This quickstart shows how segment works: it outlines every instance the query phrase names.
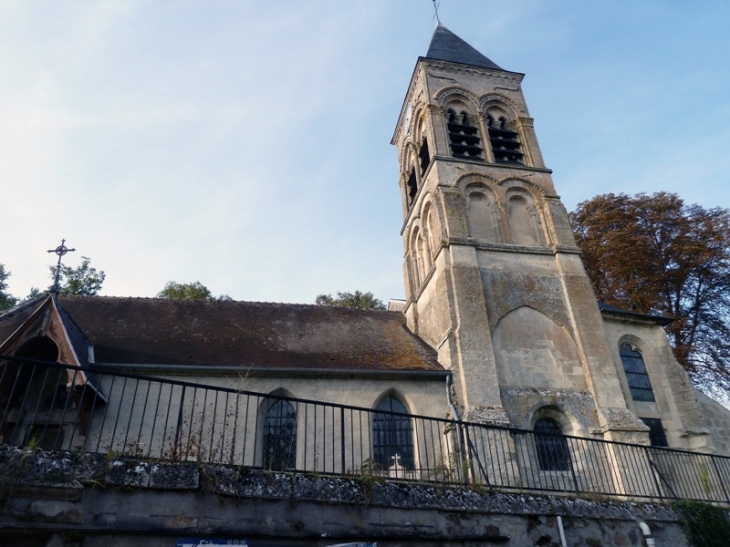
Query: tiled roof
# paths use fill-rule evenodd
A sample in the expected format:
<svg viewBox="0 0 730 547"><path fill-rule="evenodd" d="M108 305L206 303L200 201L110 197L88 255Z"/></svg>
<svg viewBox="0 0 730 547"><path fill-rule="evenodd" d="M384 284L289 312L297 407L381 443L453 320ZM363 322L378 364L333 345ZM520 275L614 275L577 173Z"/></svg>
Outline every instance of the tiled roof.
<svg viewBox="0 0 730 547"><path fill-rule="evenodd" d="M441 60L498 70L503 70L497 65L466 42L439 23L435 30L427 53L425 58Z"/></svg>
<svg viewBox="0 0 730 547"><path fill-rule="evenodd" d="M323 306L207 300L198 301L111 297L59 297L61 305L93 345L97 363L239 366L258 369L275 368L393 371L443 371L434 350L406 329L404 316L397 312L343 309ZM31 308L0 317L0 341L5 340L35 308Z"/></svg>

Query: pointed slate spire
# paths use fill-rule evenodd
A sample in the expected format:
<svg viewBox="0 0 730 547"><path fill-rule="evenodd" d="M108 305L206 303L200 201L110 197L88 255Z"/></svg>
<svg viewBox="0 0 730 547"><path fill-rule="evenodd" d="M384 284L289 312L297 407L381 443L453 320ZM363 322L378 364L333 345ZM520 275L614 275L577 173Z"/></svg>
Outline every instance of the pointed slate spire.
<svg viewBox="0 0 730 547"><path fill-rule="evenodd" d="M433 35L426 57L427 58L448 61L497 70L504 70L497 65L462 39L450 31L443 24L438 23Z"/></svg>

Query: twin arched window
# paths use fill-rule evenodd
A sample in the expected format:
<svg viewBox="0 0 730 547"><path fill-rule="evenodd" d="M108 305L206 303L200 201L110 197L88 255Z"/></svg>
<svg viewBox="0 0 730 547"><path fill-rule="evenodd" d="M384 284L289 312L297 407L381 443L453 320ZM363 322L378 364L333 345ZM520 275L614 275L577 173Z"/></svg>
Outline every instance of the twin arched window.
<svg viewBox="0 0 730 547"><path fill-rule="evenodd" d="M452 157L483 160L483 150L479 133L479 128L473 116L467 111L466 106L460 103L455 103L446 111L447 119L447 128ZM524 157L518 131L512 128L507 114L498 108L494 107L486 116L486 122L489 142L495 163L501 163L522 165Z"/></svg>
<svg viewBox="0 0 730 547"><path fill-rule="evenodd" d="M372 458L378 465L380 469L387 469L396 466L410 470L414 469L413 428L411 419L405 406L395 397L389 396L379 403L373 416L372 425ZM297 413L292 403L284 399L278 399L269 406L264 420L262 465L265 469L276 470L287 470L296 469L297 461Z"/></svg>

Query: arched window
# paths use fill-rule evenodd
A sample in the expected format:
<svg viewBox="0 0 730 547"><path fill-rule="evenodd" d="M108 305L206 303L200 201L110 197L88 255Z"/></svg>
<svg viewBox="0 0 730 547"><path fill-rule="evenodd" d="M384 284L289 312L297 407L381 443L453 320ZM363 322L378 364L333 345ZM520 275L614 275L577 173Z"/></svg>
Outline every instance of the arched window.
<svg viewBox="0 0 730 547"><path fill-rule="evenodd" d="M405 415L388 414L392 412L406 414L407 410L402 403L393 397L388 397L379 404L373 419L373 460L384 470L396 464L401 467L411 470L414 468L414 458L412 425L410 417Z"/></svg>
<svg viewBox="0 0 730 547"><path fill-rule="evenodd" d="M422 176L430 164L431 160L428 144L427 138L425 135L422 140L421 146L419 152L419 156L420 170Z"/></svg>
<svg viewBox="0 0 730 547"><path fill-rule="evenodd" d="M484 240L493 242L501 240L501 233L499 225L500 221L499 212L492 196L487 190L482 191L473 191L468 194L467 201L467 219L468 229L470 237L480 240Z"/></svg>
<svg viewBox="0 0 730 547"><path fill-rule="evenodd" d="M412 169L406 183L406 187L405 187L407 198L407 203L411 206L418 191L417 179L416 176L415 169Z"/></svg>
<svg viewBox="0 0 730 547"><path fill-rule="evenodd" d="M534 427L535 437L535 444L538 460L539 468L544 471L566 471L571 469L571 461L570 452L567 441L559 425L553 420L546 418L536 420Z"/></svg>
<svg viewBox="0 0 730 547"><path fill-rule="evenodd" d="M264 426L263 449L263 465L265 469L277 470L296 469L296 411L290 402L282 399L275 402L269 407L266 417Z"/></svg>
<svg viewBox="0 0 730 547"><path fill-rule="evenodd" d="M432 254L440 248L441 236L439 226L435 211L433 207L429 207L426 223L427 229L428 230L429 246Z"/></svg>
<svg viewBox="0 0 730 547"><path fill-rule="evenodd" d="M411 266L414 285L414 291L418 290L423 280L423 256L421 253L422 239L419 228L415 228L411 238L411 246L410 250L411 258Z"/></svg>
<svg viewBox="0 0 730 547"><path fill-rule="evenodd" d="M518 245L529 246L542 245L542 238L540 235L538 218L534 207L525 195L512 194L508 199L509 213L509 222L512 235L512 242Z"/></svg>
<svg viewBox="0 0 730 547"><path fill-rule="evenodd" d="M457 112L452 109L448 109L447 113L448 119L447 123L449 139L453 157L482 160L482 154L483 150L480 146L480 140L478 128L472 121L468 112L464 111Z"/></svg>
<svg viewBox="0 0 730 547"><path fill-rule="evenodd" d="M620 355L627 379L632 398L638 401L646 401L653 402L655 399L649 377L642 354L634 347L628 343L623 343L620 347Z"/></svg>

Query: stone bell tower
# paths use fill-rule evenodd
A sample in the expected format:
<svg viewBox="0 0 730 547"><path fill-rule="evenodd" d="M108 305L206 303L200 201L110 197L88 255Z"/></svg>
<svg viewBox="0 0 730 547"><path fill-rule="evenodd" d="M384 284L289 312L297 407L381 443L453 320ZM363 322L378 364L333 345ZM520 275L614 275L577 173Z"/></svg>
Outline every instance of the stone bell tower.
<svg viewBox="0 0 730 547"><path fill-rule="evenodd" d="M392 142L398 150L404 223L402 230L405 252L406 315L409 328L437 350L440 362L453 372L455 399L464 419L531 428L540 413L562 413L570 434L630 440L647 430L627 409L605 334L600 313L570 228L567 213L554 188L550 170L545 167L521 87L524 75L502 69L439 23L434 33L427 55L418 59Z"/></svg>

